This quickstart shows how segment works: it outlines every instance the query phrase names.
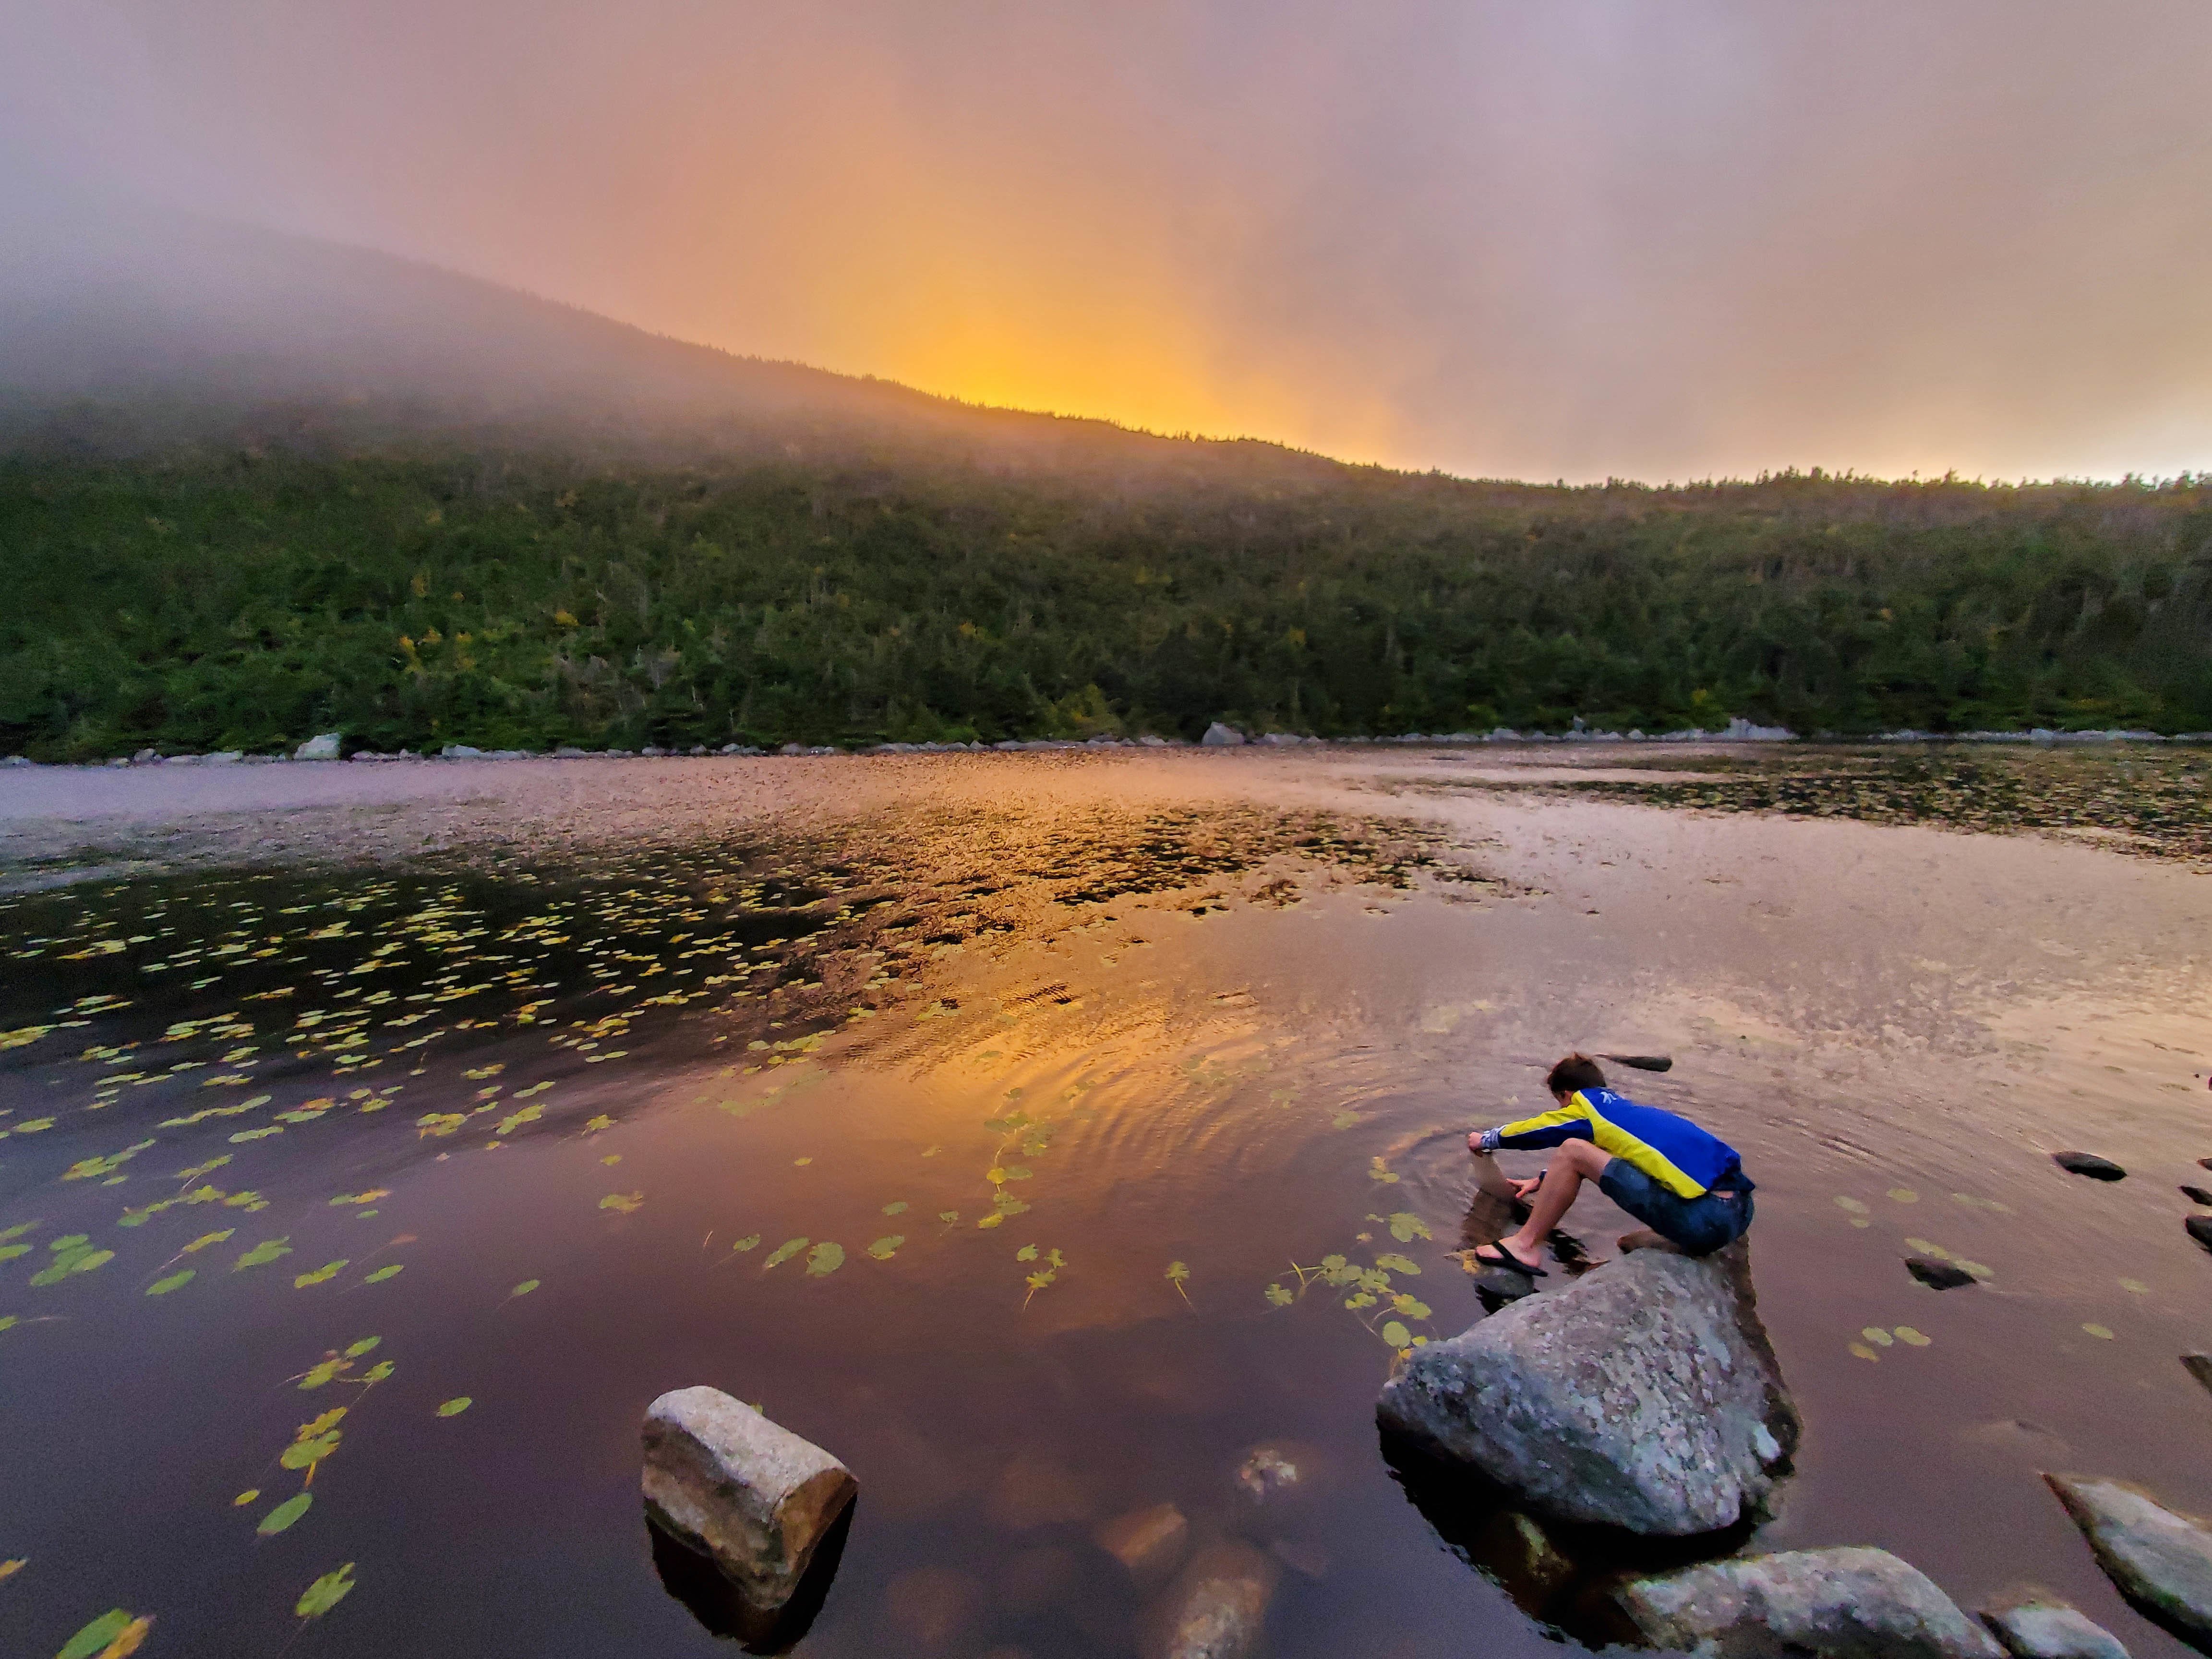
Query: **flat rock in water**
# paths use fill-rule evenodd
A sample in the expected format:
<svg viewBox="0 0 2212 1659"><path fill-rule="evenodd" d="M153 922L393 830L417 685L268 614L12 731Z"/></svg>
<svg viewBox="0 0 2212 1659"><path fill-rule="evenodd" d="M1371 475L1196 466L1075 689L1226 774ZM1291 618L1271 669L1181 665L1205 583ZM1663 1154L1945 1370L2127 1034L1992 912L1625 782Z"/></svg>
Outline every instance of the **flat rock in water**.
<svg viewBox="0 0 2212 1659"><path fill-rule="evenodd" d="M1925 1576L1887 1551L1864 1547L1839 1547L1732 1559L1632 1581L1615 1592L1616 1600L1649 1642L1703 1659L2003 1659L1998 1645Z"/></svg>
<svg viewBox="0 0 2212 1659"><path fill-rule="evenodd" d="M2212 1216L2191 1216L2185 1218L2185 1226L2191 1237L2207 1249L2212 1249Z"/></svg>
<svg viewBox="0 0 2212 1659"><path fill-rule="evenodd" d="M1978 1282L1972 1275L1954 1263L1922 1256L1912 1256L1905 1259L1905 1264L1911 1276L1923 1285L1939 1291L1966 1286Z"/></svg>
<svg viewBox="0 0 2212 1659"><path fill-rule="evenodd" d="M1686 1536L1730 1527L1764 1500L1796 1444L1800 1425L1755 1310L1746 1249L1741 1242L1702 1260L1646 1249L1620 1258L1547 1294L1514 1303L1456 1337L1419 1347L1378 1399L1379 1421L1446 1461L1470 1464L1546 1518L1608 1525L1649 1535Z"/></svg>
<svg viewBox="0 0 2212 1659"><path fill-rule="evenodd" d="M1267 1609L1280 1580L1281 1569L1274 1559L1241 1540L1229 1540L1210 1546L1191 1561L1152 1612L1147 1659L1251 1659L1261 1650Z"/></svg>
<svg viewBox="0 0 2212 1659"><path fill-rule="evenodd" d="M2101 1568L2137 1608L2201 1648L2212 1638L2212 1534L2198 1520L2166 1510L2143 1489L2126 1483L2095 1478L2046 1474L2044 1477L2087 1538Z"/></svg>
<svg viewBox="0 0 2212 1659"><path fill-rule="evenodd" d="M2117 1164L2097 1155L2080 1151L2062 1151L2051 1154L2053 1161L2068 1172L2105 1182L2116 1182L2125 1178L2126 1170Z"/></svg>
<svg viewBox="0 0 2212 1659"><path fill-rule="evenodd" d="M2128 1659L2127 1650L2116 1638L2058 1597L2040 1589L2021 1589L1999 1598L1980 1609L1980 1616L2014 1659Z"/></svg>
<svg viewBox="0 0 2212 1659"><path fill-rule="evenodd" d="M642 1491L648 1517L672 1539L714 1562L748 1605L764 1613L780 1609L797 1589L818 1545L852 1501L857 1489L852 1474L832 1455L719 1389L701 1386L666 1393L652 1402L644 1419Z"/></svg>
<svg viewBox="0 0 2212 1659"><path fill-rule="evenodd" d="M2182 1194L2192 1202L2200 1206L2212 1206L2212 1191L2194 1185L2183 1184L2178 1187Z"/></svg>
<svg viewBox="0 0 2212 1659"><path fill-rule="evenodd" d="M1638 1069L1662 1073L1671 1070L1673 1061L1670 1056L1612 1054L1603 1056L1606 1060Z"/></svg>
<svg viewBox="0 0 2212 1659"><path fill-rule="evenodd" d="M1191 1533L1187 1517L1175 1504L1166 1503L1115 1517L1096 1527L1091 1536L1099 1547L1119 1561L1141 1589L1151 1589L1164 1583L1182 1562L1188 1549Z"/></svg>

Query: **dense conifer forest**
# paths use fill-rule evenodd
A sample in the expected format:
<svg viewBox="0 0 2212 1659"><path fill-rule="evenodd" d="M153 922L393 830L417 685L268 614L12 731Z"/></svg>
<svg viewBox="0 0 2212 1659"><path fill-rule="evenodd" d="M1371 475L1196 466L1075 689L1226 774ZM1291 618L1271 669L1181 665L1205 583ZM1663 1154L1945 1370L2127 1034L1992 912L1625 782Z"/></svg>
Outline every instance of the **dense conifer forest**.
<svg viewBox="0 0 2212 1659"><path fill-rule="evenodd" d="M270 751L334 730L351 750L669 746L1198 732L1212 720L1320 736L1516 729L1717 727L1733 714L1814 735L1899 729L2212 728L2212 486L1884 483L1809 474L1685 488L1504 485L1346 466L1262 446L1145 440L1139 457L1011 466L945 446L734 444L679 455L505 437L350 445L168 442L127 453L54 441L52 432L0 461L0 750L61 762L137 752Z"/></svg>

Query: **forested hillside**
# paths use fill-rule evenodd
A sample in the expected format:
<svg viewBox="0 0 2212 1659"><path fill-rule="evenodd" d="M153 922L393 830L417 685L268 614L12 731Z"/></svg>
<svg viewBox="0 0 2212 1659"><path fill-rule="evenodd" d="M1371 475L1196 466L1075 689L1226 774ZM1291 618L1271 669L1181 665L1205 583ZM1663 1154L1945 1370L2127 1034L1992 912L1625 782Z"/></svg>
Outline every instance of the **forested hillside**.
<svg viewBox="0 0 2212 1659"><path fill-rule="evenodd" d="M132 453L74 441L82 410L0 463L0 750L49 760L280 746L335 729L351 748L645 746L1199 731L1212 719L1323 735L1567 726L1715 727L1733 714L1810 733L1897 728L2212 727L2212 486L1990 488L1798 477L1682 489L1491 484L1346 467L1262 447L1129 439L1128 465L1006 466L956 447L739 445L678 457L556 443L188 444Z"/></svg>

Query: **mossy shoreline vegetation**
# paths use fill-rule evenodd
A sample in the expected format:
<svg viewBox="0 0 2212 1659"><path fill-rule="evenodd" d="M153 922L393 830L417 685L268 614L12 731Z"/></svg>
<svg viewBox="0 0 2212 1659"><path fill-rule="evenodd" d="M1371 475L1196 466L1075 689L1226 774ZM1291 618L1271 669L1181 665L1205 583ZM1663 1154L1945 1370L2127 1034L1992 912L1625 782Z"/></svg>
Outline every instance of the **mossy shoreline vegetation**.
<svg viewBox="0 0 2212 1659"><path fill-rule="evenodd" d="M1194 443L1191 465L1127 478L1006 470L917 453L812 459L746 453L686 463L534 447L423 444L349 455L184 448L121 459L21 452L0 462L0 750L48 761L278 748L336 730L352 750L808 744L1200 732L1211 720L1327 736L1488 729L1721 727L1732 714L1809 734L2130 727L2167 732L2212 729L2212 481L2005 486L1788 474L1744 483L1541 487L1328 465L1258 471Z"/></svg>

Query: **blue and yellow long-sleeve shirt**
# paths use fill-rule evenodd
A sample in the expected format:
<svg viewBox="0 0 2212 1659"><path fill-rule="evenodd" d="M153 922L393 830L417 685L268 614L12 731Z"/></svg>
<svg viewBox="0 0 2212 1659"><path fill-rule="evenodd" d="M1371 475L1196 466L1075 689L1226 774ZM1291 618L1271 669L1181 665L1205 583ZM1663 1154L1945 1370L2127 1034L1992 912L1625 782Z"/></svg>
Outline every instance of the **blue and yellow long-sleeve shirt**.
<svg viewBox="0 0 2212 1659"><path fill-rule="evenodd" d="M1587 1139L1611 1155L1623 1158L1684 1199L1694 1199L1717 1187L1750 1186L1741 1176L1740 1155L1728 1145L1680 1115L1631 1101L1610 1090L1593 1089L1574 1092L1564 1107L1480 1133L1481 1150L1552 1148L1570 1139Z"/></svg>

